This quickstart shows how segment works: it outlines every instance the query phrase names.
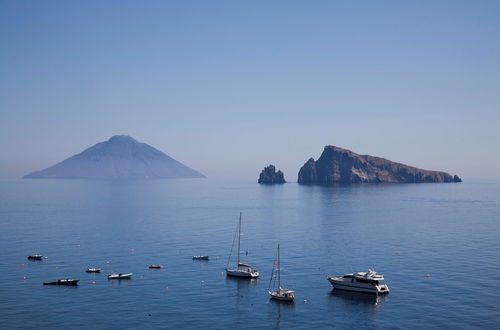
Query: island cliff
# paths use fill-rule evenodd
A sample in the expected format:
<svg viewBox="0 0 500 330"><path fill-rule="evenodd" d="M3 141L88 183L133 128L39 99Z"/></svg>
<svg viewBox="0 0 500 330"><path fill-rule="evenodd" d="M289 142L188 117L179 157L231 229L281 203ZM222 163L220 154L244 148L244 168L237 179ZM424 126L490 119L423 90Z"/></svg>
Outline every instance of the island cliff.
<svg viewBox="0 0 500 330"><path fill-rule="evenodd" d="M328 185L338 183L348 184L365 183L412 183L435 182L459 182L463 181L457 175L453 176L445 172L425 170L390 161L386 159L367 155L359 155L349 150L330 145L325 147L323 152L316 162L312 157L303 165L298 174L298 184L309 184Z"/></svg>
<svg viewBox="0 0 500 330"><path fill-rule="evenodd" d="M112 136L109 140L97 144L69 158L46 169L28 174L23 178L41 178L56 179L60 178L73 179L147 179L170 178L202 178L204 175L188 167L149 145L138 141L129 136L123 135Z"/></svg>
<svg viewBox="0 0 500 330"><path fill-rule="evenodd" d="M260 174L258 181L259 184L281 184L286 183L283 172L279 170L278 169L277 173L274 165L270 165L266 167L265 167Z"/></svg>

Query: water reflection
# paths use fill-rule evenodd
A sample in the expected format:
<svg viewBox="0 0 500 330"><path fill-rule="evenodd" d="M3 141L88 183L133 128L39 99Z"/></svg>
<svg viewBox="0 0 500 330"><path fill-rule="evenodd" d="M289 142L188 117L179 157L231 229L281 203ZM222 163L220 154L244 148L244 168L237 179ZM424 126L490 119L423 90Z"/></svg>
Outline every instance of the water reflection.
<svg viewBox="0 0 500 330"><path fill-rule="evenodd" d="M283 312L287 313L288 312L293 312L295 309L295 304L293 301L289 302L283 301L278 301L274 299L270 299L269 302L272 307L273 312L277 313L276 314L276 319L275 328L277 329L281 329L282 313Z"/></svg>
<svg viewBox="0 0 500 330"><path fill-rule="evenodd" d="M239 298L243 298L248 292L250 287L252 287L256 285L259 279L255 278L241 278L237 277L227 276L226 279L228 283L233 287L236 283L236 289L237 295Z"/></svg>
<svg viewBox="0 0 500 330"><path fill-rule="evenodd" d="M377 295L365 293L345 291L332 289L329 296L333 299L334 298L342 299L345 303L347 305L357 306L364 305L372 307L377 310L382 308L384 303L387 299L387 295Z"/></svg>

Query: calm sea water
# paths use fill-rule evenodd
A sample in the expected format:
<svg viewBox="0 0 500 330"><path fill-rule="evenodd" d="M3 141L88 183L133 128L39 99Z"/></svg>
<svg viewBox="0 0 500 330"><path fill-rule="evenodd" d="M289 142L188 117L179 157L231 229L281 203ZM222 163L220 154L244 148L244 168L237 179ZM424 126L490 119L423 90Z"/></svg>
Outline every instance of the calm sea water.
<svg viewBox="0 0 500 330"><path fill-rule="evenodd" d="M422 329L439 328L500 328L500 183L377 185L344 187L307 187L291 183L280 186L260 186L256 183L200 179L117 182L66 180L24 180L0 182L0 328L74 329L237 328L245 329L316 328ZM373 268L385 276L391 290L388 296L375 298L369 295L333 292L325 277ZM226 278L224 272L240 212L243 211L242 260L258 267L263 277L252 281ZM296 302L292 306L269 301L267 288L278 241L282 248L282 280L285 286L296 290ZM41 282L66 277L81 279L78 287L43 286ZM113 271L135 273L131 281L108 281L105 274ZM36 252L49 257L41 262L30 262L25 257ZM210 254L211 261L192 261L191 255ZM89 267L101 267L104 274L88 274L83 271ZM148 264L163 264L163 270L148 270Z"/></svg>

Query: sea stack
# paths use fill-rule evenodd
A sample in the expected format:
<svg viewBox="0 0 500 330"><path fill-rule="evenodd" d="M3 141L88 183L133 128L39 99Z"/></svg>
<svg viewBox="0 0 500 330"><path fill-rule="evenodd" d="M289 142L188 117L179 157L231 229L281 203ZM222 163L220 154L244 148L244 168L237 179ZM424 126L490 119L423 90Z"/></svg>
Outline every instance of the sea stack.
<svg viewBox="0 0 500 330"><path fill-rule="evenodd" d="M151 179L174 178L202 178L204 175L188 167L149 145L138 141L129 136L123 135L116 135L106 141L98 143L84 151L46 169L28 174L24 178L72 179Z"/></svg>
<svg viewBox="0 0 500 330"><path fill-rule="evenodd" d="M408 183L441 182L463 182L457 175L453 176L445 172L437 171L425 170L394 162L383 158L366 155L359 155L349 150L329 145L324 147L323 153L316 162L312 157L303 165L298 174L298 184L323 185L329 185L338 183L345 184L372 183Z"/></svg>
<svg viewBox="0 0 500 330"><path fill-rule="evenodd" d="M265 167L260 174L258 181L259 184L281 184L286 183L283 172L280 170L278 170L277 173L274 165L270 165L266 167Z"/></svg>

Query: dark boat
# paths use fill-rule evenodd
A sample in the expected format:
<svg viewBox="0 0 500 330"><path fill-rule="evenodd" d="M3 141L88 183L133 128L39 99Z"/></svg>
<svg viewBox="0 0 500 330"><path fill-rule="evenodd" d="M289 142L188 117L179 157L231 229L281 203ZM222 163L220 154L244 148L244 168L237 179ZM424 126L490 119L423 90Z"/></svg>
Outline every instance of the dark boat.
<svg viewBox="0 0 500 330"><path fill-rule="evenodd" d="M148 267L151 269L160 269L164 267L160 265L159 265L149 265Z"/></svg>
<svg viewBox="0 0 500 330"><path fill-rule="evenodd" d="M95 268L90 268L85 270L87 271L85 272L90 273L101 273L101 269Z"/></svg>
<svg viewBox="0 0 500 330"><path fill-rule="evenodd" d="M73 279L63 279L59 280L50 282L44 282L43 285L59 285L74 286L78 285L79 280Z"/></svg>
<svg viewBox="0 0 500 330"><path fill-rule="evenodd" d="M203 255L201 256L193 256L192 259L195 260L209 260L209 256L207 255Z"/></svg>
<svg viewBox="0 0 500 330"><path fill-rule="evenodd" d="M40 255L31 255L27 257L27 259L32 260L42 260L42 257L44 256Z"/></svg>

